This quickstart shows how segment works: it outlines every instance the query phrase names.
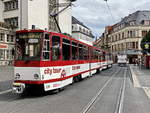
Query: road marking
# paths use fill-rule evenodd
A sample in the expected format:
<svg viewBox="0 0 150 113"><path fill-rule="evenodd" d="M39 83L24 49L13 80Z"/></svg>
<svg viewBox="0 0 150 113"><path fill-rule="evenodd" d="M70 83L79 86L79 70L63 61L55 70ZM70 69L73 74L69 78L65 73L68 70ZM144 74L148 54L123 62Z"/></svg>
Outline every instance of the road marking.
<svg viewBox="0 0 150 113"><path fill-rule="evenodd" d="M132 68L129 66L132 74L133 82L134 87L136 87L140 88L141 86L137 77Z"/></svg>
<svg viewBox="0 0 150 113"><path fill-rule="evenodd" d="M149 99L150 99L150 87L143 87L144 92L145 92Z"/></svg>
<svg viewBox="0 0 150 113"><path fill-rule="evenodd" d="M0 92L0 95L11 92L12 90L13 89L8 89L10 90L7 90Z"/></svg>

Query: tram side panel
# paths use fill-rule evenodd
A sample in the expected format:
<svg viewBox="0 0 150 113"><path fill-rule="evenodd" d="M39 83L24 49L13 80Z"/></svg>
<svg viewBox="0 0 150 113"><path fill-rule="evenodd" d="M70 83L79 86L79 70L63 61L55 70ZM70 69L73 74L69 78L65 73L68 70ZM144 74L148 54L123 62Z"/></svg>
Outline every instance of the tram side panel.
<svg viewBox="0 0 150 113"><path fill-rule="evenodd" d="M87 64L80 64L67 66L63 66L53 67L45 68L41 69L41 71L42 73L40 74L44 75L44 80L48 82L49 83L44 83L44 90L46 91L60 88L70 84L73 83L73 77L75 76L82 75L82 78L84 78L88 76L89 76L89 67L87 65L89 64L85 63ZM43 72L47 72L44 70L49 70L50 74L47 74Z"/></svg>

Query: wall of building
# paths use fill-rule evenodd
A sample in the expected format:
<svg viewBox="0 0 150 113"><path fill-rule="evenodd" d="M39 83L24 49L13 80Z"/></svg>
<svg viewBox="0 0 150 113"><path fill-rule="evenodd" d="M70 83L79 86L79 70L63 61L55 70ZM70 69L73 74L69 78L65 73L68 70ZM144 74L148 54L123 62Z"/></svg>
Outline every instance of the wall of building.
<svg viewBox="0 0 150 113"><path fill-rule="evenodd" d="M18 0L18 9L6 11L4 11L4 2L9 1L13 1L11 0L7 0L3 1L0 1L0 9L3 9L1 10L0 11L0 21L2 21L2 22L7 18L18 17L18 28L15 30L20 29L31 29L32 27L33 24L34 26L35 24L36 28L43 29L49 29L49 17L50 13L49 8L49 0ZM58 21L61 29L63 33L67 33L71 35L72 33L72 8L70 7L67 9L58 16ZM69 1L65 0L59 0L59 3L66 3ZM60 10L65 7L60 7L59 11Z"/></svg>
<svg viewBox="0 0 150 113"><path fill-rule="evenodd" d="M62 33L67 33L71 35L72 35L72 8L70 7L68 8L61 13L60 12L58 20ZM64 3L70 3L66 0L59 0L59 4ZM60 6L59 11L63 9L65 7L61 7Z"/></svg>
<svg viewBox="0 0 150 113"><path fill-rule="evenodd" d="M3 18L3 2L0 0L0 9L1 7L0 14L0 21L3 22L4 21Z"/></svg>
<svg viewBox="0 0 150 113"><path fill-rule="evenodd" d="M73 39L74 38L80 41L81 41L90 45L93 45L93 39L94 38L90 37L90 33L91 31L83 26L82 26L78 24L73 24L72 27L73 27L72 32Z"/></svg>
<svg viewBox="0 0 150 113"><path fill-rule="evenodd" d="M48 9L49 11L48 6L48 0L29 0L28 3L28 28L31 29L33 24L34 25L37 27L35 28L46 29L44 28L48 29L48 18L49 14L47 13L49 13Z"/></svg>

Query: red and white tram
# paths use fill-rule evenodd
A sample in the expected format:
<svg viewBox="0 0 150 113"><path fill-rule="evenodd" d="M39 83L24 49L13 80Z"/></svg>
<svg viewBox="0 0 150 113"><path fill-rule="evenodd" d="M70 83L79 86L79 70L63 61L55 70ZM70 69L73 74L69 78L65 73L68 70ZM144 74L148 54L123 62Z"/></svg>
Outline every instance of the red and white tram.
<svg viewBox="0 0 150 113"><path fill-rule="evenodd" d="M62 88L67 85L80 80L86 77L91 76L98 71L100 71L109 67L112 65L111 54L102 50L84 43L59 33L48 32L43 30L22 30L16 32L16 44L15 53L16 51L14 66L14 73L13 92L18 93L23 93L23 92L25 88L34 86L35 87L40 87L45 91L53 90Z"/></svg>

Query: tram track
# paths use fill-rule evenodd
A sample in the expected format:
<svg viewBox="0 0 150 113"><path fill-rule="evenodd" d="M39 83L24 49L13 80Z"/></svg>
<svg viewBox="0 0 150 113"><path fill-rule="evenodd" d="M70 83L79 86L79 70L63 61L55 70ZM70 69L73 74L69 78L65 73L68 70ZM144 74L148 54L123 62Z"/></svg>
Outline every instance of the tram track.
<svg viewBox="0 0 150 113"><path fill-rule="evenodd" d="M36 104L38 102L45 103L48 101L45 102L45 101L47 98L47 96L36 98L36 100L30 98L28 101L28 99L26 100L25 98L25 100L22 98L17 96L16 100L15 97L10 100L8 99L6 103L5 104L8 104L7 107L8 105L11 106L10 109L9 109L5 107L4 106L6 105L2 106L4 107L2 111L5 111L10 112L11 110L11 113L13 113L21 111L23 108L24 110L25 105L27 107L31 105ZM118 75L119 72L123 70L123 69L119 67L119 69L117 66L118 71L116 73L115 69L116 71L116 68L112 70L111 68L107 73L103 73L102 71L101 75L104 76L111 76L109 78L113 76L116 77L114 76ZM11 105L13 103L8 103L11 101L11 102L15 101L15 104ZM108 82L108 80L107 81L106 79L104 83ZM12 110L11 108L13 108L14 107L16 108ZM111 81L110 79L109 83ZM15 107L16 105L17 107L18 108ZM84 113L89 113L87 112L86 112ZM106 86L107 88L107 83ZM105 89L104 87L103 90ZM113 73L115 74L112 74ZM9 102L8 101L9 100Z"/></svg>
<svg viewBox="0 0 150 113"><path fill-rule="evenodd" d="M120 88L119 96L116 108L116 112L114 113L123 113L123 105L125 93L125 88L126 80L127 72L127 68L124 73L123 80L123 81Z"/></svg>
<svg viewBox="0 0 150 113"><path fill-rule="evenodd" d="M100 98L100 97L103 93L104 91L107 87L113 78L117 75L122 71L122 68L118 68L120 69L112 75L111 78L108 79L103 86L103 87L100 88L98 92L91 100L83 109L81 113L88 113L94 106Z"/></svg>

